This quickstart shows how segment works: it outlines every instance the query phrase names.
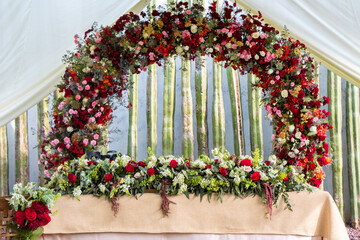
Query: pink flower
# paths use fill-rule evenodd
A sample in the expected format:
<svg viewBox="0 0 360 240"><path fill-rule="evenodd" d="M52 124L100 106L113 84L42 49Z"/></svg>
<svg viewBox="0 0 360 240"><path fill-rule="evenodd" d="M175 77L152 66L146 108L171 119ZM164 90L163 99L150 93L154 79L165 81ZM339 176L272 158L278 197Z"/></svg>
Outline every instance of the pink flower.
<svg viewBox="0 0 360 240"><path fill-rule="evenodd" d="M275 134L272 134L272 139L275 140L276 136Z"/></svg>
<svg viewBox="0 0 360 240"><path fill-rule="evenodd" d="M154 53L150 52L149 55L149 59L152 61L154 61Z"/></svg>
<svg viewBox="0 0 360 240"><path fill-rule="evenodd" d="M99 112L95 114L96 119L97 118L101 116L101 113Z"/></svg>
<svg viewBox="0 0 360 240"><path fill-rule="evenodd" d="M95 133L94 138L96 141L99 137L99 135L97 134L96 135Z"/></svg>
<svg viewBox="0 0 360 240"><path fill-rule="evenodd" d="M144 43L143 41L140 41L139 44L140 45L142 46Z"/></svg>
<svg viewBox="0 0 360 240"><path fill-rule="evenodd" d="M90 86L88 85L86 85L85 88L85 90L90 90Z"/></svg>
<svg viewBox="0 0 360 240"><path fill-rule="evenodd" d="M94 117L90 117L92 118L89 118L88 122L90 123L95 122L95 121Z"/></svg>
<svg viewBox="0 0 360 240"><path fill-rule="evenodd" d="M70 138L69 137L65 137L64 140L65 143L68 144L70 143Z"/></svg>
<svg viewBox="0 0 360 240"><path fill-rule="evenodd" d="M232 44L232 49L236 49L237 47L237 45L236 44Z"/></svg>
<svg viewBox="0 0 360 240"><path fill-rule="evenodd" d="M272 80L271 79L270 84L274 85L272 84L275 84L275 82L276 81Z"/></svg>
<svg viewBox="0 0 360 240"><path fill-rule="evenodd" d="M66 144L66 148L68 149L72 146L70 144Z"/></svg>
<svg viewBox="0 0 360 240"><path fill-rule="evenodd" d="M187 14L191 14L191 10L187 10L186 12Z"/></svg>
<svg viewBox="0 0 360 240"><path fill-rule="evenodd" d="M91 106L94 107L96 106L97 102L95 101L96 102L92 102Z"/></svg>
<svg viewBox="0 0 360 240"><path fill-rule="evenodd" d="M85 138L83 141L83 145L86 146L87 146L89 140Z"/></svg>
<svg viewBox="0 0 360 240"><path fill-rule="evenodd" d="M57 150L58 152L62 152L62 148L58 147Z"/></svg>
<svg viewBox="0 0 360 240"><path fill-rule="evenodd" d="M81 86L79 86L78 89L79 91L83 91L83 87Z"/></svg>
<svg viewBox="0 0 360 240"><path fill-rule="evenodd" d="M81 56L80 52L79 52L75 55L80 58Z"/></svg>
<svg viewBox="0 0 360 240"><path fill-rule="evenodd" d="M80 98L80 95L76 95L75 98L77 101L80 100L81 96Z"/></svg>
<svg viewBox="0 0 360 240"><path fill-rule="evenodd" d="M279 110L277 110L276 113L277 115L281 115L281 111Z"/></svg>
<svg viewBox="0 0 360 240"><path fill-rule="evenodd" d="M48 170L44 170L44 174L49 178L50 178L50 172L49 174Z"/></svg>
<svg viewBox="0 0 360 240"><path fill-rule="evenodd" d="M99 38L95 39L96 44L97 43L100 43L102 39L103 38Z"/></svg>
<svg viewBox="0 0 360 240"><path fill-rule="evenodd" d="M281 79L280 78L280 76L278 75L274 78L277 80Z"/></svg>
<svg viewBox="0 0 360 240"><path fill-rule="evenodd" d="M86 79L85 81L84 79L82 82L83 85L86 85L87 83Z"/></svg>
<svg viewBox="0 0 360 240"><path fill-rule="evenodd" d="M202 37L200 37L199 40L200 42L204 42L204 38Z"/></svg>
<svg viewBox="0 0 360 240"><path fill-rule="evenodd" d="M94 59L96 62L99 61L99 58L96 56Z"/></svg>
<svg viewBox="0 0 360 240"><path fill-rule="evenodd" d="M175 22L177 25L181 23L180 22L179 19L176 19Z"/></svg>
<svg viewBox="0 0 360 240"><path fill-rule="evenodd" d="M162 32L163 35L165 35L163 36L167 38L168 36L167 32L165 31Z"/></svg>
<svg viewBox="0 0 360 240"><path fill-rule="evenodd" d="M190 37L191 36L189 31L188 30L184 30L183 32L182 30L182 37L185 38Z"/></svg>
<svg viewBox="0 0 360 240"><path fill-rule="evenodd" d="M89 143L94 146L96 145L96 141L94 140L93 140Z"/></svg>
<svg viewBox="0 0 360 240"><path fill-rule="evenodd" d="M98 38L100 36L100 32L98 31L95 33Z"/></svg>

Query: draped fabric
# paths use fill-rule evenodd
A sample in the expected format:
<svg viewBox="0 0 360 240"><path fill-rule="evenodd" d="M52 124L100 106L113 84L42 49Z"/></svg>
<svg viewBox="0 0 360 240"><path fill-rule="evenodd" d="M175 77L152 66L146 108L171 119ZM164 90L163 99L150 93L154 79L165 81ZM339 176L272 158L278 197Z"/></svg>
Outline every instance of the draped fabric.
<svg viewBox="0 0 360 240"><path fill-rule="evenodd" d="M64 71L65 66L62 62L62 57L67 50L75 49L74 34L82 34L96 22L105 25L110 25L120 16L128 11L139 11L145 6L147 1L133 0L109 0L105 1L91 0L53 0L49 1L33 0L1 0L0 5L0 27L1 31L0 38L0 126L10 121L40 101L55 89Z"/></svg>
<svg viewBox="0 0 360 240"><path fill-rule="evenodd" d="M60 60L67 50L74 49L75 45L72 37L77 33L81 34L89 28L94 21L107 25L111 24L120 16L131 9L138 13L150 0L109 0L105 1L91 0L54 0L50 1L32 0L1 0L0 8L0 126L10 121L37 103L54 90L64 71L64 66ZM316 58L321 61L323 65L357 86L360 87L360 46L357 41L360 37L360 0L329 0L325 1L291 0L236 0L241 6L254 12L261 11L265 20L280 30L286 25L290 31L291 35L305 43Z"/></svg>
<svg viewBox="0 0 360 240"><path fill-rule="evenodd" d="M310 51L323 65L354 85L360 87L360 46L359 42L360 36L360 1L356 0L334 0L320 1L298 0L236 0L237 3L245 9L249 9L254 13L261 12L265 20L280 31L287 27L291 36L305 43Z"/></svg>

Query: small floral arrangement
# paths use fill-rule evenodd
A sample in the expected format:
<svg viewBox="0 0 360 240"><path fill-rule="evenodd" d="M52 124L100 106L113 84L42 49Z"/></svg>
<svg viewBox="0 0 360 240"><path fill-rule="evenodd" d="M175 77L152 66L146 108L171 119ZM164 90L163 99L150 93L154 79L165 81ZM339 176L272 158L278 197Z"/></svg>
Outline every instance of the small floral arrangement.
<svg viewBox="0 0 360 240"><path fill-rule="evenodd" d="M14 185L13 192L11 197L8 201L10 205L15 211L14 219L16 224L10 225L10 227L13 231L17 233L16 239L38 239L41 235L43 231L43 226L47 225L51 220L50 216L51 212L50 210L54 204L56 200L61 194L54 194L53 190L43 187L35 188L36 183L32 182L24 186L20 183Z"/></svg>
<svg viewBox="0 0 360 240"><path fill-rule="evenodd" d="M148 149L148 158L143 161L136 162L126 155L119 155L113 160L87 159L83 157L66 162L57 167L47 186L63 194L70 194L79 199L80 194L92 194L96 196L104 195L113 201L117 196L126 194L135 196L142 195L148 189L155 189L163 197L163 210L166 215L169 209L169 202L165 195L174 195L185 194L188 198L191 193L202 198L206 195L210 201L212 194L216 193L221 202L223 194L232 194L237 197L245 197L249 195L258 195L268 204L271 212L272 205L277 205L282 194L288 208L292 209L286 192L293 191L310 190L310 186L301 172L300 167L290 166L273 155L266 160L261 159L258 149L252 156L240 156L230 155L227 150L220 148L212 150L213 159L203 155L194 161L182 157L168 156L161 156L157 157Z"/></svg>

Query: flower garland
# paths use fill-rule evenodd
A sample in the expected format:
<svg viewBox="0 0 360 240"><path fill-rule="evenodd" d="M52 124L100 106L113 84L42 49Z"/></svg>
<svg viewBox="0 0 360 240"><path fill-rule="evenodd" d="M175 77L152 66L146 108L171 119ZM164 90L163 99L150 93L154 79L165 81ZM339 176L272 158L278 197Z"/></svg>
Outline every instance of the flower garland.
<svg viewBox="0 0 360 240"><path fill-rule="evenodd" d="M10 226L13 231L17 233L18 239L36 239L40 237L43 231L43 226L47 225L51 220L50 216L51 212L50 210L55 203L56 199L60 197L60 193L55 195L52 190L43 187L35 188L36 183L32 182L24 186L20 183L14 185L13 190L11 194L11 198L7 199L11 207L15 210L14 219L16 224Z"/></svg>
<svg viewBox="0 0 360 240"><path fill-rule="evenodd" d="M289 165L301 166L306 177L311 184L318 187L324 178L323 166L331 163L329 156L329 146L325 143L326 133L331 127L325 120L329 113L319 109L330 101L328 97L319 98L319 87L315 84L314 64L304 44L282 36L272 27L264 23L260 12L256 15L245 13L234 4L225 3L220 14L216 10L216 2L212 3L207 14L203 16L204 8L196 4L190 6L186 3L181 2L170 6L169 10L159 9L147 14L143 12L138 15L132 13L126 14L119 18L113 26L99 27L95 25L85 33L84 40L75 35L76 51L67 55L64 59L68 66L60 87L60 97L54 102L54 125L43 144L41 160L47 169L51 169L71 159L80 157L88 150L92 150L101 143L101 129L110 121L112 109L111 102L115 96L122 101L122 92L128 89L129 72L138 73L146 70L148 65L155 63L159 65L168 57L176 54L186 59L192 60L200 56L207 55L243 73L255 74L259 79L255 86L261 87L266 96L263 103L274 126L274 155Z"/></svg>
<svg viewBox="0 0 360 240"><path fill-rule="evenodd" d="M219 148L211 151L214 158L202 155L193 162L183 157L167 156L157 157L148 149L149 157L143 161L136 162L126 155L119 155L113 160L108 159L102 160L94 158L86 160L85 155L81 158L68 161L58 167L48 183L49 187L62 194L70 194L79 199L80 194L92 194L96 196L106 195L108 199L113 200L120 195L126 194L136 196L144 193L148 189L155 189L166 200L166 194L174 195L185 194L188 198L191 193L201 197L206 196L210 200L214 192L218 195L218 199L222 200L222 194L232 194L237 197L245 197L249 195L259 195L270 207L277 204L281 194L288 208L292 209L287 192L292 191L310 190L310 185L306 183L305 175L301 173L301 167L288 166L274 155L270 156L266 161L260 158L259 150L255 151L252 156L240 156L230 155L227 150ZM170 207L165 201L164 212L166 215Z"/></svg>

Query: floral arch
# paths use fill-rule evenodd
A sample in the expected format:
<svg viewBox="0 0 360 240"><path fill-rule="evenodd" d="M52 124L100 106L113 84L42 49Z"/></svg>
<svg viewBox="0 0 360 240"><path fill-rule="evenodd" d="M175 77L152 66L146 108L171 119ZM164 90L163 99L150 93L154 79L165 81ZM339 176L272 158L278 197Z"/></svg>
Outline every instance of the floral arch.
<svg viewBox="0 0 360 240"><path fill-rule="evenodd" d="M129 72L138 73L145 70L151 64L159 64L169 56L177 54L186 59L194 60L197 56L206 55L213 57L217 62L225 62L225 66L230 66L242 73L251 73L257 76L259 80L256 85L265 92L264 104L274 127L274 154L288 164L301 167L309 182L315 186L319 186L324 176L322 166L332 163L328 155L329 146L325 143L326 133L330 127L325 120L329 113L319 109L330 101L328 97L319 98L319 87L315 84L314 64L303 43L283 37L274 28L263 22L260 11L257 15L245 13L234 4L225 3L221 13L216 12L216 2L210 6L207 15L203 16L203 7L196 4L190 6L186 3L179 2L166 10L155 10L148 14L143 12L138 15L131 13L121 16L113 26L99 27L95 25L86 32L83 39L76 35L74 40L78 48L64 58L68 65L63 80L59 86L61 95L54 104L54 125L43 144L41 160L46 169L51 169L71 159L82 156L86 150L93 150L101 140L101 128L107 124L111 118L112 108L110 102L112 98L122 99L122 93L129 88Z"/></svg>

